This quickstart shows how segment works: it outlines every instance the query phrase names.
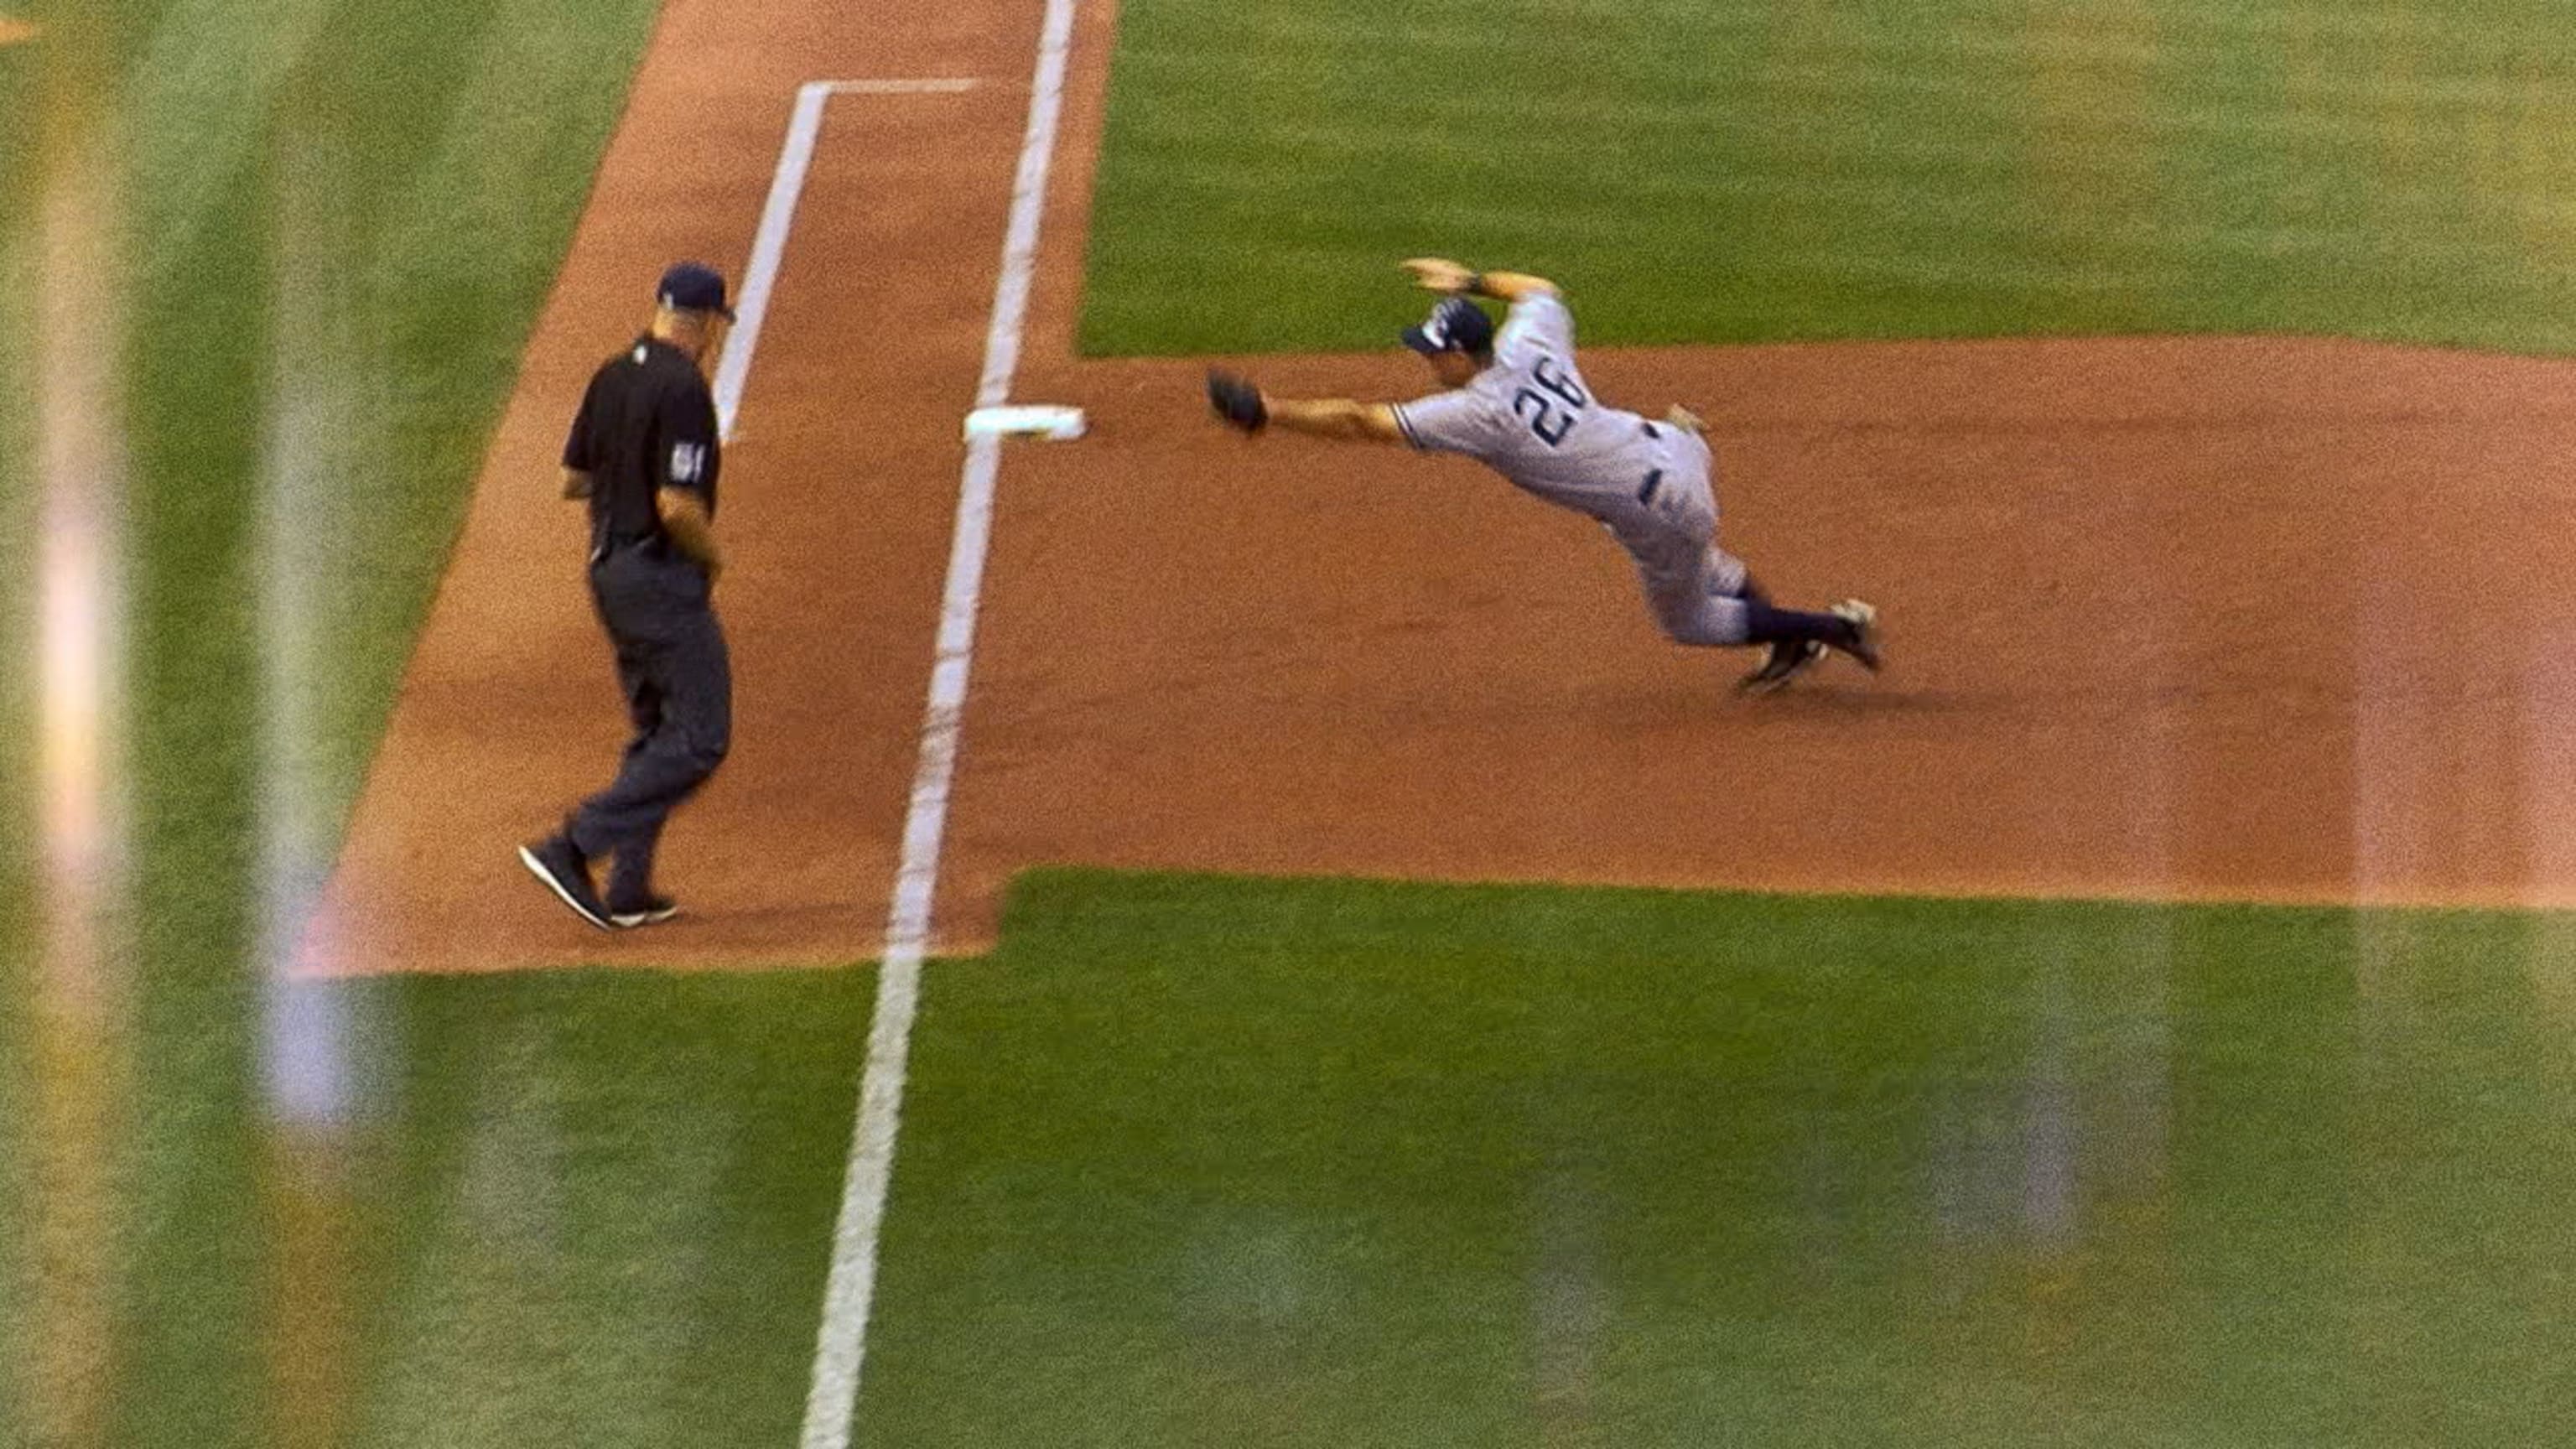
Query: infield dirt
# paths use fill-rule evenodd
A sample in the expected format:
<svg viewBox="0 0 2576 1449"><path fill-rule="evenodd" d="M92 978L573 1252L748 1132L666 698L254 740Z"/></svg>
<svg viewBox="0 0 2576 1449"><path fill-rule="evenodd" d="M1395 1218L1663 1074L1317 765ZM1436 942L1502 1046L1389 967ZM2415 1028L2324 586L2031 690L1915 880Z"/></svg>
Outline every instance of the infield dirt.
<svg viewBox="0 0 2576 1449"><path fill-rule="evenodd" d="M1710 420L1727 543L1787 602L1867 597L1886 621L1890 670L1872 680L1838 662L1782 697L1733 698L1747 654L1676 649L1652 629L1622 555L1592 528L1459 461L1222 431L1199 400L1200 361L1081 361L1070 352L1115 8L1085 0L1015 399L1086 408L1088 437L1007 449L936 916L942 950L988 941L1008 876L1032 863L1829 891L2513 905L2575 903L2576 682L2570 366L2558 362L2292 339L2140 339L1586 350L1595 391L1642 411L1681 399ZM852 962L877 954L916 757L941 586L1043 5L1037 0L901 0L856 25L807 0L671 0L509 404L304 959L312 971L470 970L594 961L700 965ZM613 937L584 928L521 873L511 849L609 777L624 731L607 655L582 590L582 521L554 492L555 450L588 370L641 327L651 278L673 257L704 256L739 277L797 85L816 78L974 77L973 90L833 101L726 464L722 611L735 654L737 749L712 787L674 820L662 859L682 920ZM1399 397L1428 388L1417 361L1395 350L1363 356L1225 359L1288 391Z"/></svg>

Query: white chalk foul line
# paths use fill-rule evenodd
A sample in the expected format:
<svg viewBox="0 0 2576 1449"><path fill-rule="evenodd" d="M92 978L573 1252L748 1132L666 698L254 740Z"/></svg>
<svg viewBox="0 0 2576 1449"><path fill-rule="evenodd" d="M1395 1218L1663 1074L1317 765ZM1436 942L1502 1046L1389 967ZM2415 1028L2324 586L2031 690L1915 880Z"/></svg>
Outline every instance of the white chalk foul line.
<svg viewBox="0 0 2576 1449"><path fill-rule="evenodd" d="M958 749L1000 457L1000 439L987 434L970 442L964 468L918 763L902 840L865 1065L801 1441L802 1449L845 1449L850 1442L864 1359L864 1349L923 958L928 947L941 845ZM976 404L995 407L1007 400L1019 352L1071 40L1076 0L1048 0Z"/></svg>
<svg viewBox="0 0 2576 1449"><path fill-rule="evenodd" d="M915 78L907 79L816 81L799 86L773 179L736 298L736 320L721 355L713 384L721 440L730 441L777 277L829 99L836 94L893 96L959 94L979 84L968 78Z"/></svg>
<svg viewBox="0 0 2576 1449"><path fill-rule="evenodd" d="M860 80L824 82L834 94L889 95L942 94L959 93L976 88L980 82L972 78L918 78L912 79Z"/></svg>

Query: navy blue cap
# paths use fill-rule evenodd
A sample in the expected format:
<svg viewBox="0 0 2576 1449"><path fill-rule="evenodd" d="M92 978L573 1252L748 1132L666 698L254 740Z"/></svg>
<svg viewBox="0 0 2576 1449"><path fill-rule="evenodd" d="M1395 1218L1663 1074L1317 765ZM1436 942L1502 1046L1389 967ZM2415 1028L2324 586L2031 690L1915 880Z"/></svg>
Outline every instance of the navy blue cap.
<svg viewBox="0 0 2576 1449"><path fill-rule="evenodd" d="M1423 324L1402 330L1401 339L1406 346L1427 356L1445 352L1482 353L1490 351L1494 336L1494 326L1488 314L1474 302L1464 297L1452 296L1438 303Z"/></svg>
<svg viewBox="0 0 2576 1449"><path fill-rule="evenodd" d="M721 275L712 268L693 260L672 264L663 274L657 289L657 299L662 306L683 311L714 312L732 321L735 312L727 305L725 283Z"/></svg>

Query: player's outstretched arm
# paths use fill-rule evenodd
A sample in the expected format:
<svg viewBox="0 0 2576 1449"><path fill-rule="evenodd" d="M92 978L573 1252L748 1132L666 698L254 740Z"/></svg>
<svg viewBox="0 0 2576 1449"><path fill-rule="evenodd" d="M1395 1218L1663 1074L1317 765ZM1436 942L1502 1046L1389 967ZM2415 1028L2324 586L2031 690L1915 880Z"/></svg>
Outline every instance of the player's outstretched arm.
<svg viewBox="0 0 2576 1449"><path fill-rule="evenodd" d="M1402 442L1405 438L1391 405L1340 399L1297 400L1265 397L1271 420L1286 430L1314 436L1349 441Z"/></svg>
<svg viewBox="0 0 2576 1449"><path fill-rule="evenodd" d="M1559 295L1561 290L1551 280L1531 274L1503 271L1478 272L1447 258L1413 258L1401 263L1419 285L1428 290L1447 295L1484 296L1512 304L1534 295Z"/></svg>
<svg viewBox="0 0 2576 1449"><path fill-rule="evenodd" d="M1299 400L1274 397L1262 391L1247 378L1221 369L1211 369L1207 376L1207 395L1212 410L1220 421L1253 435L1274 423L1290 431L1334 439L1354 441L1402 441L1404 436L1391 406L1338 399Z"/></svg>

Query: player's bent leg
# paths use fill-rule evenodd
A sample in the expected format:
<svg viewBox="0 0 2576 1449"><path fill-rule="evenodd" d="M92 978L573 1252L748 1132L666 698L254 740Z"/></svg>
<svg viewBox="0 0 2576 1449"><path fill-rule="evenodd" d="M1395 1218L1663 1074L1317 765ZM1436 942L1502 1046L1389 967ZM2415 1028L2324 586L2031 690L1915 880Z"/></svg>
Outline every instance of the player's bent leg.
<svg viewBox="0 0 2576 1449"><path fill-rule="evenodd" d="M1754 585L1745 562L1711 542L1704 549L1699 559L1697 587L1707 594L1768 603L1768 597Z"/></svg>
<svg viewBox="0 0 2576 1449"><path fill-rule="evenodd" d="M1810 640L1771 643L1765 646L1761 662L1737 682L1739 691L1750 694L1768 694L1784 688L1796 678L1821 662L1827 651L1823 644Z"/></svg>
<svg viewBox="0 0 2576 1449"><path fill-rule="evenodd" d="M1767 646L1764 661L1741 681L1738 687L1748 692L1765 693L1777 690L1821 661L1828 649L1843 652L1874 673L1881 668L1874 609L1850 599L1822 613L1780 608L1754 590L1744 600L1747 640Z"/></svg>
<svg viewBox="0 0 2576 1449"><path fill-rule="evenodd" d="M1742 563L1709 543L1704 530L1697 539L1684 535L1670 536L1645 547L1631 546L1645 600L1661 631L1674 642L1697 647L1727 647L1748 644L1745 600L1739 596L1747 578Z"/></svg>
<svg viewBox="0 0 2576 1449"><path fill-rule="evenodd" d="M1764 645L1764 659L1739 681L1738 688L1747 693L1769 693L1778 691L1821 662L1838 630L1833 617L1780 608L1755 590L1746 599L1748 640Z"/></svg>
<svg viewBox="0 0 2576 1449"><path fill-rule="evenodd" d="M1738 681L1737 690L1751 694L1765 694L1778 691L1821 661L1826 651L1822 644L1809 640L1763 642L1761 661ZM1712 555L1733 564L1733 572L1739 581L1731 592L1754 613L1774 606L1771 597L1742 562L1712 546Z"/></svg>
<svg viewBox="0 0 2576 1449"><path fill-rule="evenodd" d="M1722 647L1815 641L1838 648L1850 637L1850 625L1834 615L1779 608L1751 579L1742 562L1712 547L1691 575L1663 577L1641 570L1650 608L1667 637L1685 645Z"/></svg>
<svg viewBox="0 0 2576 1449"><path fill-rule="evenodd" d="M1746 603L1748 640L1765 644L1812 642L1858 656L1865 641L1861 621L1837 612L1813 612L1781 608L1774 605Z"/></svg>
<svg viewBox="0 0 2576 1449"><path fill-rule="evenodd" d="M1651 579L1647 580L1647 601L1661 631L1674 642L1695 647L1734 647L1749 643L1747 602L1730 594L1708 592L1697 580L1666 581Z"/></svg>
<svg viewBox="0 0 2576 1449"><path fill-rule="evenodd" d="M1765 659L1738 684L1751 693L1779 689L1820 661L1827 650L1841 651L1875 673L1880 667L1874 609L1850 599L1823 613L1780 608L1752 578L1744 562L1710 543L1679 568L1640 556L1640 575L1652 613L1668 638L1692 647L1764 646Z"/></svg>

